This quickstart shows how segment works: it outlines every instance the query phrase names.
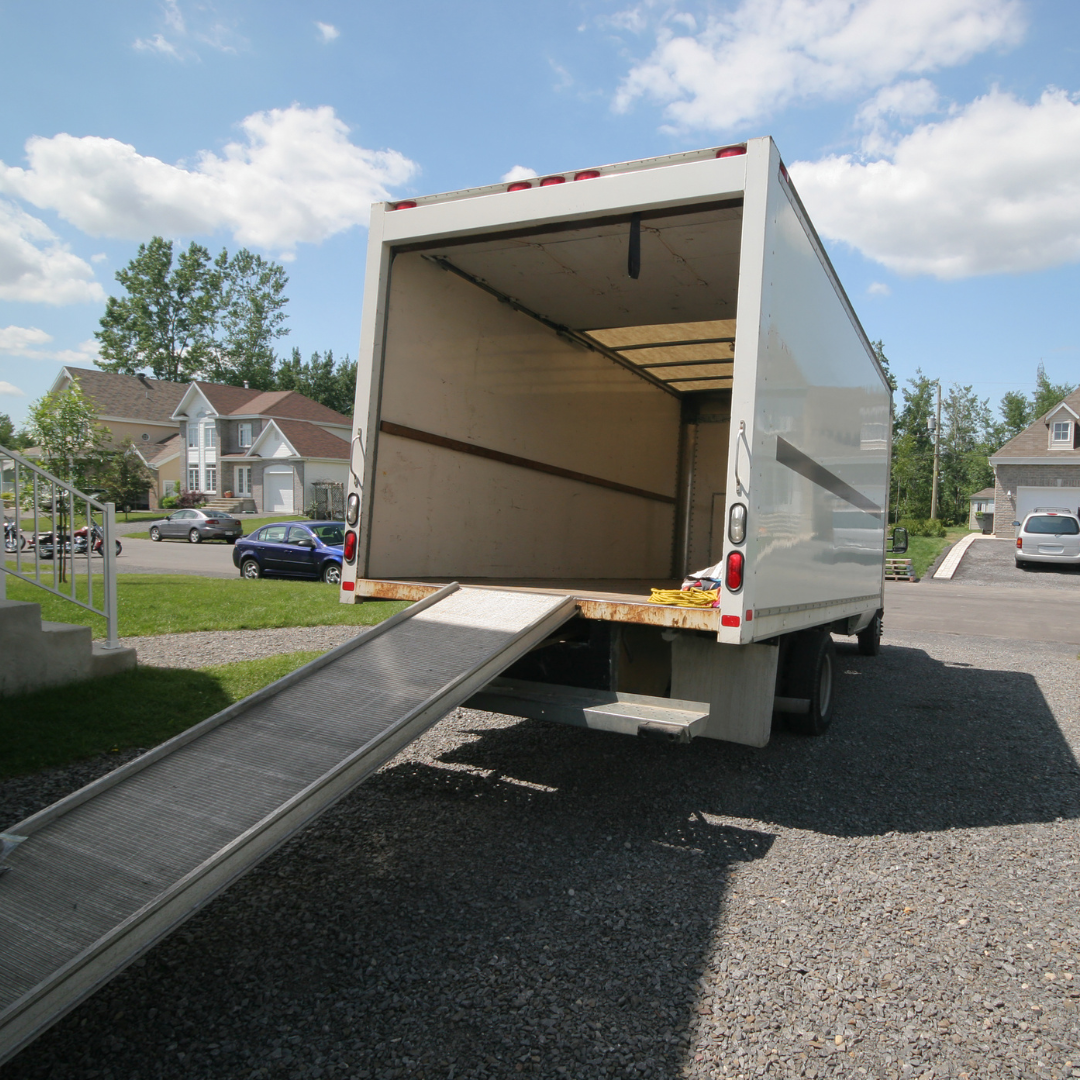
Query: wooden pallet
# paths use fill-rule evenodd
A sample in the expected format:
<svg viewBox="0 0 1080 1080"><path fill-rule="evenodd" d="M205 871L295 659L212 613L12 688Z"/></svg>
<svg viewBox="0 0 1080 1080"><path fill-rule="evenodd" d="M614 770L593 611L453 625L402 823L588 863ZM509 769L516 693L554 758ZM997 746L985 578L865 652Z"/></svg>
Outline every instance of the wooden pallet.
<svg viewBox="0 0 1080 1080"><path fill-rule="evenodd" d="M911 559L885 559L885 580L916 582L915 575Z"/></svg>

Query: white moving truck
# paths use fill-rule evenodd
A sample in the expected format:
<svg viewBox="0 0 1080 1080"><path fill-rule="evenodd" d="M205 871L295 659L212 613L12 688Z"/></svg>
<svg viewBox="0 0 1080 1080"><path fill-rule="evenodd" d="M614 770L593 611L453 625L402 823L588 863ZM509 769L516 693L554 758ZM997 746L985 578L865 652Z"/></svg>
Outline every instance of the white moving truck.
<svg viewBox="0 0 1080 1080"><path fill-rule="evenodd" d="M696 735L760 746L768 741L774 711L784 712L795 730L819 734L832 719L833 633L856 635L863 652L877 652L882 610L892 396L880 365L770 139L762 140L374 206L371 218L341 600L420 599L449 582L573 595L581 614L487 686L472 702L492 710L685 740ZM718 608L649 603L651 588L674 588L703 567L722 582Z"/></svg>

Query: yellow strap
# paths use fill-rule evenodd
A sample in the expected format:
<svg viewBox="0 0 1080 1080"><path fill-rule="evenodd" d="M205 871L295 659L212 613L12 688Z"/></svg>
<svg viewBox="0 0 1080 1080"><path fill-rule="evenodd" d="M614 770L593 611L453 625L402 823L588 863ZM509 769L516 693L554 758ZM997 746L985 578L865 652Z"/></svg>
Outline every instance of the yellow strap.
<svg viewBox="0 0 1080 1080"><path fill-rule="evenodd" d="M719 597L719 590L705 590L697 588L692 588L688 590L658 589L653 588L648 602L657 604L703 608L713 607Z"/></svg>

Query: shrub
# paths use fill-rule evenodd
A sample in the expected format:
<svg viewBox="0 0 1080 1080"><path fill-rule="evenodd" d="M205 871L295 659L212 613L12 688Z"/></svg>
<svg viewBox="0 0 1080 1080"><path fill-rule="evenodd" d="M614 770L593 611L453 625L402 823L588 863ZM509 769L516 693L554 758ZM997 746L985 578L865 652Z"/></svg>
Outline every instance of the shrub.
<svg viewBox="0 0 1080 1080"><path fill-rule="evenodd" d="M173 510L179 508L179 498L175 495L168 495L161 499L159 505L161 509Z"/></svg>
<svg viewBox="0 0 1080 1080"><path fill-rule="evenodd" d="M206 494L198 491L186 491L186 490L177 495L177 507L183 509L187 509L199 507L205 504L208 498Z"/></svg>
<svg viewBox="0 0 1080 1080"><path fill-rule="evenodd" d="M933 537L942 538L946 537L946 529L940 520L932 519L903 519L896 524L900 527L905 528L911 536Z"/></svg>

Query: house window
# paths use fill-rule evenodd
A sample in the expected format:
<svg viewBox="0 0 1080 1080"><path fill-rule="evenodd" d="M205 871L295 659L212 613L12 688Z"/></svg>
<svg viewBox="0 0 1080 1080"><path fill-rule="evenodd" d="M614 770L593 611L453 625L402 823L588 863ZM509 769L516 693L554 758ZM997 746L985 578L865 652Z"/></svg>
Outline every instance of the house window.
<svg viewBox="0 0 1080 1080"><path fill-rule="evenodd" d="M1072 423L1068 421L1053 423L1052 440L1053 444L1058 445L1072 445Z"/></svg>
<svg viewBox="0 0 1080 1080"><path fill-rule="evenodd" d="M193 466L188 468L188 489L192 491L198 491L199 472L198 467Z"/></svg>
<svg viewBox="0 0 1080 1080"><path fill-rule="evenodd" d="M240 448L250 448L252 444L252 424L248 422L239 423L239 444Z"/></svg>
<svg viewBox="0 0 1080 1080"><path fill-rule="evenodd" d="M198 446L198 425L190 422L187 425L187 443L188 447L193 448Z"/></svg>
<svg viewBox="0 0 1080 1080"><path fill-rule="evenodd" d="M206 466L205 471L205 491L213 493L217 491L217 484L216 480L217 474L217 470L216 466Z"/></svg>
<svg viewBox="0 0 1080 1080"><path fill-rule="evenodd" d="M208 448L216 448L216 426L213 422L205 424L204 446Z"/></svg>

